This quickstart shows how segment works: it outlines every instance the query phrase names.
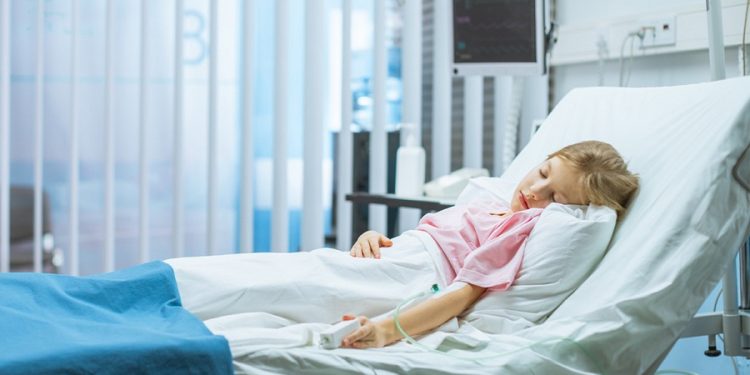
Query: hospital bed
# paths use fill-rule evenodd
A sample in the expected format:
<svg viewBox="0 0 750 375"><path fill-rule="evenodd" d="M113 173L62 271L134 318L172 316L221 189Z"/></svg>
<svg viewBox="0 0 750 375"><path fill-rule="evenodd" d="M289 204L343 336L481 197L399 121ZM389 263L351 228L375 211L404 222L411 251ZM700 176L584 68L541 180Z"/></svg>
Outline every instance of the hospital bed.
<svg viewBox="0 0 750 375"><path fill-rule="evenodd" d="M380 349L356 350L348 349L324 350L278 335L246 345L245 350L233 352L235 371L242 373L423 373L582 374L595 373L618 374L654 373L665 356L734 259L738 249L750 232L750 193L747 189L750 135L750 78L737 78L717 82L658 88L586 88L573 90L561 100L533 138L498 181L509 185L518 180L549 153L563 146L582 140L595 139L611 143L620 151L641 180L641 187L626 214L621 218L605 255L587 279L542 324L508 334L495 334L481 352L494 357L481 361L469 361L422 350L403 343ZM499 186L497 194L509 194Z"/></svg>
<svg viewBox="0 0 750 375"><path fill-rule="evenodd" d="M583 251L592 267L585 268L581 285L553 307L548 317L535 325L491 325L492 319L481 320L481 307L502 311L505 305L492 306L492 294L482 297L456 327L444 327L417 339L432 352L404 342L378 349L323 349L315 345L314 334L340 316L305 320L314 309L308 301L291 319L258 310L207 318L187 307L195 292L222 305L233 305L237 300L222 298L212 287L205 293L187 284L181 264L192 264L220 284L230 284L225 265L217 256L218 270L206 270L209 262L194 258L177 258L101 275L80 278L58 275L2 274L0 318L0 368L3 373L54 372L183 372L271 374L286 373L535 374L653 374L678 337L731 330L748 331L737 314L693 319L697 309L724 274L732 275L736 251L750 232L750 150L750 77L701 84L658 88L591 88L574 90L562 100L502 177L485 181L482 191L508 200L517 180L554 150L582 140L597 139L614 144L641 178L640 190L609 241L609 231L600 248L608 248L598 265ZM257 282L264 272L282 280L300 270L313 273L304 279L306 288L329 273L306 263L286 272L240 269L240 274ZM271 283L269 298L253 298L243 278L237 299L272 307L283 287ZM531 258L532 231L526 246L525 263L513 288L519 288ZM387 289L400 301L405 282ZM552 287L542 285L539 301L550 300ZM349 258L347 254L321 249L327 256ZM223 257L250 257L264 254L236 254ZM536 225L543 225L549 206ZM572 272L581 272L581 267L565 267ZM729 355L743 354L730 346ZM313 301L325 307L324 298ZM512 289L495 297L513 294Z"/></svg>

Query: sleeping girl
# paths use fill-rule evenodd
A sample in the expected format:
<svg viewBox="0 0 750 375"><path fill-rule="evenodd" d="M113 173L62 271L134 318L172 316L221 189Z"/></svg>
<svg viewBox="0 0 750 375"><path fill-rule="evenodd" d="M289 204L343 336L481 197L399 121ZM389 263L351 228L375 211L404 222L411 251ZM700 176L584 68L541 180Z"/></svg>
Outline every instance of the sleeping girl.
<svg viewBox="0 0 750 375"><path fill-rule="evenodd" d="M348 253L323 249L299 253L262 253L170 259L166 261L173 268L184 307L204 321L249 317L256 313L271 314L295 323L319 322L333 323L341 319L358 319L362 326L344 339L343 346L354 348L383 347L402 339L389 312L408 296L437 284L447 292L419 303L400 314L399 323L410 336L423 334L462 314L487 291L504 291L512 286L523 266L523 246L545 207L552 203L608 206L621 214L638 186L638 178L630 172L619 153L609 144L597 141L586 141L562 148L530 171L518 184L510 201L477 201L452 207L423 217L415 230L408 231L392 240L377 232L369 231L361 235Z"/></svg>

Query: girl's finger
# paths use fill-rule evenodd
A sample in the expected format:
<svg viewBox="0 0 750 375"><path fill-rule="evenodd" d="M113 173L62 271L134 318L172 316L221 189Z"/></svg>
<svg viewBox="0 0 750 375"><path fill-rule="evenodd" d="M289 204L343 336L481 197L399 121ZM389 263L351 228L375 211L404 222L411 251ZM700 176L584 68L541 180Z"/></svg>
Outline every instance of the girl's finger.
<svg viewBox="0 0 750 375"><path fill-rule="evenodd" d="M362 247L362 251L359 253L362 253L362 258L366 258L369 256L370 252L370 247L369 245L365 245L363 246Z"/></svg>
<svg viewBox="0 0 750 375"><path fill-rule="evenodd" d="M342 346L347 347L348 347L352 346L354 342L358 340L357 336L356 335L359 331L362 328L358 329L343 338L342 342Z"/></svg>
<svg viewBox="0 0 750 375"><path fill-rule="evenodd" d="M370 253L370 257L379 257L379 248L378 239L376 238L370 238L368 239L369 243L371 252Z"/></svg>
<svg viewBox="0 0 750 375"><path fill-rule="evenodd" d="M355 343L364 338L368 336L370 332L371 331L369 326L366 325L359 328L349 335L348 340L349 343Z"/></svg>
<svg viewBox="0 0 750 375"><path fill-rule="evenodd" d="M362 247L361 245L363 257L370 257L371 255L371 245L369 241L370 240L363 240L362 243Z"/></svg>
<svg viewBox="0 0 750 375"><path fill-rule="evenodd" d="M356 257L364 257L364 252L363 247L360 242L359 244L358 242L357 247Z"/></svg>
<svg viewBox="0 0 750 375"><path fill-rule="evenodd" d="M359 340L364 337L370 334L372 329L372 325L367 323L369 323L368 317L364 316L357 317L360 324L360 328L359 328L349 335L344 339L344 345L348 346Z"/></svg>
<svg viewBox="0 0 750 375"><path fill-rule="evenodd" d="M380 240L380 245L385 246L383 247L388 247L392 246L393 243L392 240L386 237L381 235Z"/></svg>
<svg viewBox="0 0 750 375"><path fill-rule="evenodd" d="M378 245L378 246L374 248L372 254L373 252L373 257L377 259L380 259L381 255L379 244Z"/></svg>

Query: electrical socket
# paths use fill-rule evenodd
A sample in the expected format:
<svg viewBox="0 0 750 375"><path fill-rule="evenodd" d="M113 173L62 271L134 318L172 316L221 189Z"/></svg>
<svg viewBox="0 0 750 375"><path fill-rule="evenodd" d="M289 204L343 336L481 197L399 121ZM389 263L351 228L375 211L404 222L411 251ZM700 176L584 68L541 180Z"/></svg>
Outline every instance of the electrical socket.
<svg viewBox="0 0 750 375"><path fill-rule="evenodd" d="M642 49L667 46L671 46L676 44L676 39L675 16L667 17L645 20L641 21L639 28L644 32L640 48Z"/></svg>

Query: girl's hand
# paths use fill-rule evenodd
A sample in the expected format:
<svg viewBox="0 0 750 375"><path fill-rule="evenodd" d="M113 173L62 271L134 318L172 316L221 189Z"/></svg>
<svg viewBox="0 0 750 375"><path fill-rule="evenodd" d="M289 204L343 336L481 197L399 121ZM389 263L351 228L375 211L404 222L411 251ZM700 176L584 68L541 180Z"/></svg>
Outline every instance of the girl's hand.
<svg viewBox="0 0 750 375"><path fill-rule="evenodd" d="M383 235L375 231L367 231L360 236L350 250L350 255L354 257L380 258L380 247L389 247L393 244L391 240Z"/></svg>
<svg viewBox="0 0 750 375"><path fill-rule="evenodd" d="M363 316L356 317L353 315L347 315L342 316L342 320L349 320L358 319L360 323L360 328L359 328L344 338L342 342L342 347L362 349L369 348L377 348L384 347L394 340L389 340L389 335L387 331L382 325L370 321L367 317Z"/></svg>

